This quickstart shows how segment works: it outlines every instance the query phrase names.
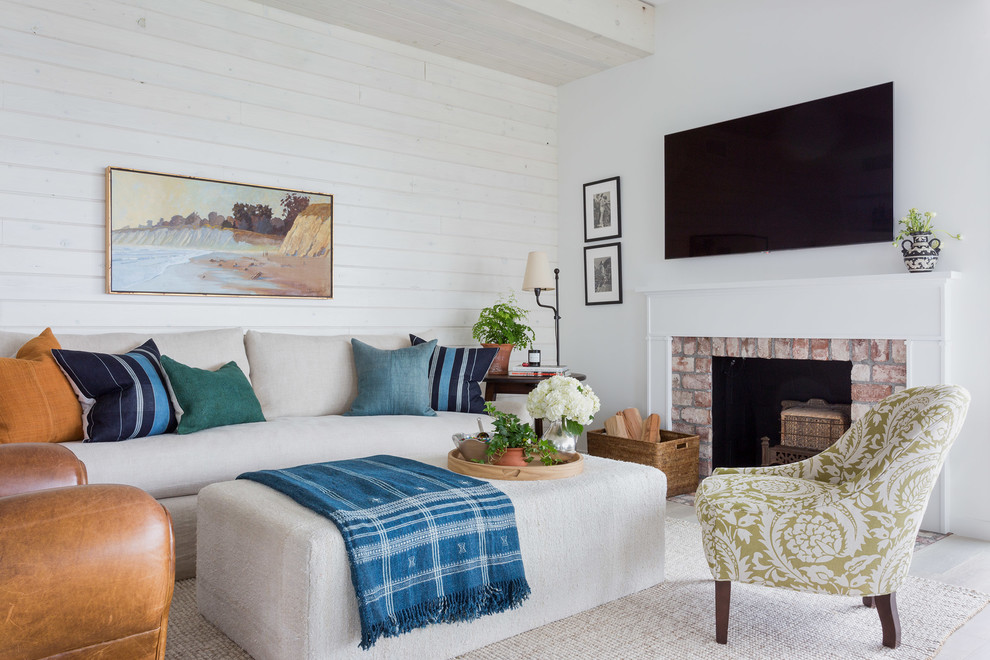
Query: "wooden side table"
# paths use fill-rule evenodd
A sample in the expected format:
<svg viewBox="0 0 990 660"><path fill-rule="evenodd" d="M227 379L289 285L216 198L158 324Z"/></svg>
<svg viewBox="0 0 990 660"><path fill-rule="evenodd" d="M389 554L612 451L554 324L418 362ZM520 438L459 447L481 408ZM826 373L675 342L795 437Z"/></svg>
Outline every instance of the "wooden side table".
<svg viewBox="0 0 990 660"><path fill-rule="evenodd" d="M494 401L498 394L528 394L535 389L540 382L549 378L551 376L517 376L488 374L483 380L485 384L485 401ZM534 426L537 436L542 436L542 418L534 421ZM587 378L585 374L572 372L564 375L574 378L579 381L583 381Z"/></svg>

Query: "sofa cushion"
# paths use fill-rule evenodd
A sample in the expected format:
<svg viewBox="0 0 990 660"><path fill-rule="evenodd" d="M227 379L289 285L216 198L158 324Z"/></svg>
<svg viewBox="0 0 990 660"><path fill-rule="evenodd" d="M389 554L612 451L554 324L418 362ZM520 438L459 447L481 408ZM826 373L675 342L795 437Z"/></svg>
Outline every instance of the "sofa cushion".
<svg viewBox="0 0 990 660"><path fill-rule="evenodd" d="M214 371L190 367L163 355L160 361L167 376L167 384L182 411L175 433L186 434L219 426L265 421L261 408L248 380L235 362L231 361Z"/></svg>
<svg viewBox="0 0 990 660"><path fill-rule="evenodd" d="M159 351L153 340L149 339L139 347L125 354L109 354L70 350L53 350L52 355L72 385L82 406L84 439L89 442L111 442L175 431L177 424L170 398L164 383Z"/></svg>
<svg viewBox="0 0 990 660"><path fill-rule="evenodd" d="M51 349L59 349L60 345L49 328L25 343L17 353L16 358L0 358L0 443L21 442L60 442L81 440L83 436L81 407L71 386L52 357Z"/></svg>
<svg viewBox="0 0 990 660"><path fill-rule="evenodd" d="M285 416L311 416L338 415L348 410L357 393L357 377L350 340L352 335L315 336L260 332L249 330L244 339L247 355L251 365L250 379L265 416L269 420ZM406 335L367 335L356 337L363 342L380 349L394 349L410 346Z"/></svg>
<svg viewBox="0 0 990 660"><path fill-rule="evenodd" d="M429 371L430 404L433 409L439 411L465 412L478 414L484 412L484 401L480 384L486 375L498 351L498 348L454 348L437 345L430 360ZM410 341L414 346L428 341L410 333Z"/></svg>
<svg viewBox="0 0 990 660"><path fill-rule="evenodd" d="M413 458L445 456L454 446L451 440L453 433L477 431L476 415L443 412L434 417L403 416L347 417L343 416L285 417L263 422L217 427L186 435L170 434L138 438L118 443L65 443L86 465L90 483L125 483L144 489L158 499L194 495L204 486L219 481L231 480L245 471L289 467L309 463L352 458L381 453L399 454ZM487 429L491 431L490 418L482 417Z"/></svg>
<svg viewBox="0 0 990 660"><path fill-rule="evenodd" d="M223 328L199 331L173 332L70 334L59 332L58 337L61 348L102 353L125 353L142 344L151 336L161 352L186 365L204 369L214 370L232 360L236 362L243 372L250 377L250 367L244 347L244 331L240 328ZM32 335L0 330L0 357L13 356L18 347L30 339Z"/></svg>
<svg viewBox="0 0 990 660"><path fill-rule="evenodd" d="M379 349L352 338L353 355L358 377L358 395L346 415L355 416L380 415L408 415L435 416L436 412L431 408L428 384L428 366L436 344L436 340L414 346L391 350Z"/></svg>

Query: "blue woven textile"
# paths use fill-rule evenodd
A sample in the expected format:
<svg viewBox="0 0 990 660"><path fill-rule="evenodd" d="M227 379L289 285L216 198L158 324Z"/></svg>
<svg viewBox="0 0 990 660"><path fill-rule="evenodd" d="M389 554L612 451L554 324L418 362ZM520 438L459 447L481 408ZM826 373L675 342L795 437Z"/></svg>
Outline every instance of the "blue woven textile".
<svg viewBox="0 0 990 660"><path fill-rule="evenodd" d="M382 636L391 637L431 623L466 621L520 606L531 593L524 572L512 504L508 497L489 483L405 458L381 455L364 458L307 465L287 469L250 472L239 476L271 487L336 523L347 548L362 626L361 648L368 649Z"/></svg>

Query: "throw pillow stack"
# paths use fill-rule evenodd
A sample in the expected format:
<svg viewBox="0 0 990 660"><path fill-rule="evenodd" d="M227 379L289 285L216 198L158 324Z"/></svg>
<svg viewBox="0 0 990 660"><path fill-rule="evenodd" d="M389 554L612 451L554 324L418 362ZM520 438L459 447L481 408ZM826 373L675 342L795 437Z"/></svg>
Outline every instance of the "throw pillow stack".
<svg viewBox="0 0 990 660"><path fill-rule="evenodd" d="M62 349L50 328L22 346L15 358L0 358L0 385L4 388L0 401L0 442L114 442L172 432L189 433L211 427L265 420L247 377L233 361L215 371L192 368L162 355L152 339L122 355Z"/></svg>
<svg viewBox="0 0 990 660"><path fill-rule="evenodd" d="M497 353L497 348L451 348L437 345L437 340L427 341L410 333L411 347L389 351L375 348L356 339L351 340L358 377L358 395L347 415L406 415L433 416L439 411L484 413L484 403L480 385Z"/></svg>
<svg viewBox="0 0 990 660"><path fill-rule="evenodd" d="M213 427L265 421L261 406L248 379L234 361L212 371L185 365L161 353L152 339L122 355L62 349L50 328L25 344L14 358L0 358L0 442L115 442L167 433L187 434ZM399 415L435 416L437 411L484 413L480 384L495 358L496 348L448 348L410 334L411 347L384 351L352 338L351 342L358 379L358 394L346 416Z"/></svg>

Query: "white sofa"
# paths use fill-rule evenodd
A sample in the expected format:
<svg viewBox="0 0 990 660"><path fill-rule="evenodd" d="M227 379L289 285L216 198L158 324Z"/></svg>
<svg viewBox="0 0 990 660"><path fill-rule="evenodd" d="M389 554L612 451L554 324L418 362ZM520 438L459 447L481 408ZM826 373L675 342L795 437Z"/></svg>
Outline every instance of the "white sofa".
<svg viewBox="0 0 990 660"><path fill-rule="evenodd" d="M357 378L349 336L308 336L261 332L232 328L178 333L118 333L83 335L54 333L64 349L123 354L153 337L162 354L190 366L214 370L233 359L250 379L267 421L212 428L186 435L169 434L109 443L63 443L86 464L90 483L121 483L136 486L150 493L169 510L174 520L178 580L196 574L196 505L198 490L212 483L230 480L243 472L386 453L416 458L434 457L453 448L451 434L477 429L476 414L440 412L436 417L397 416L343 417L357 393ZM0 332L0 356L12 357L34 334ZM409 346L408 335L370 335L357 338L382 350ZM521 401L500 402L500 406L528 419Z"/></svg>

